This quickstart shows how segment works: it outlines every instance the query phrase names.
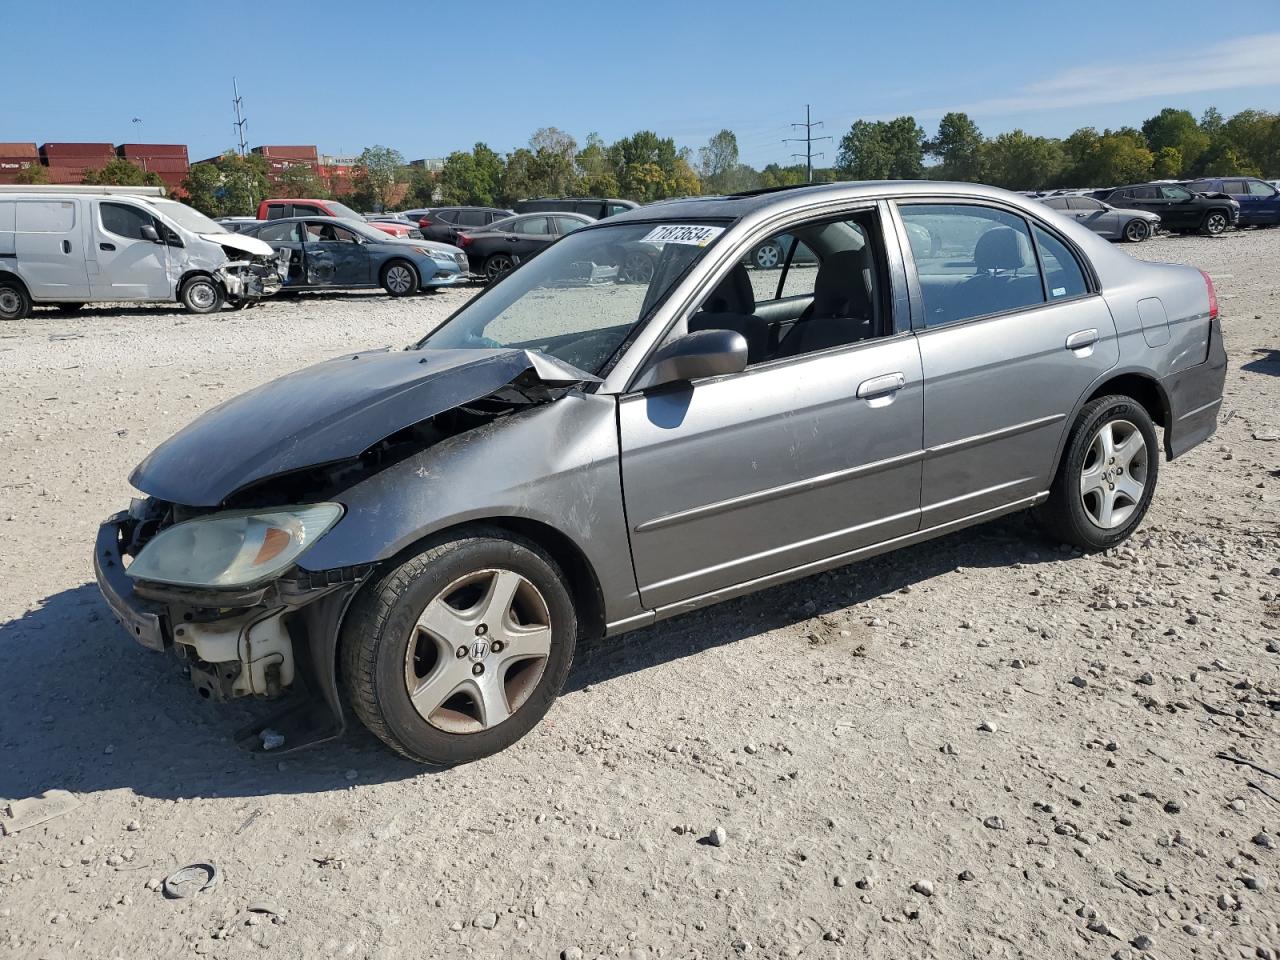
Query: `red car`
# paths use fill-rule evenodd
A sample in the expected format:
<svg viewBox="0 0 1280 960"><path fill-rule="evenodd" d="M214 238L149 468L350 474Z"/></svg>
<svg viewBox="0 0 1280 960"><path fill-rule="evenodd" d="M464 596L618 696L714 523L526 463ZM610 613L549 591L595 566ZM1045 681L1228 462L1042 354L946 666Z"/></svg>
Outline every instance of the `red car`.
<svg viewBox="0 0 1280 960"><path fill-rule="evenodd" d="M262 220L276 219L300 216L330 216L365 223L374 228L398 238L408 238L411 227L406 224L386 222L369 222L358 213L340 202L330 200L285 198L263 200L258 207L257 219Z"/></svg>

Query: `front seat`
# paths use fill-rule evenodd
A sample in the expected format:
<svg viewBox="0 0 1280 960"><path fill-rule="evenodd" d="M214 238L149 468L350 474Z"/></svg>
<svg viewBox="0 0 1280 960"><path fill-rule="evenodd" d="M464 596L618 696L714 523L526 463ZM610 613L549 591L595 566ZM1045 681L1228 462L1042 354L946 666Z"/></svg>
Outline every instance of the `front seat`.
<svg viewBox="0 0 1280 960"><path fill-rule="evenodd" d="M789 357L855 342L872 337L874 311L871 289L872 268L869 250L865 248L860 250L845 250L834 253L823 259L816 276L813 301L800 316L782 344L780 355Z"/></svg>
<svg viewBox="0 0 1280 960"><path fill-rule="evenodd" d="M740 333L747 342L749 365L765 360L768 348L768 322L755 315L755 299L749 273L743 264L737 263L720 282L697 313L690 317L687 326L689 332L718 329L728 330Z"/></svg>

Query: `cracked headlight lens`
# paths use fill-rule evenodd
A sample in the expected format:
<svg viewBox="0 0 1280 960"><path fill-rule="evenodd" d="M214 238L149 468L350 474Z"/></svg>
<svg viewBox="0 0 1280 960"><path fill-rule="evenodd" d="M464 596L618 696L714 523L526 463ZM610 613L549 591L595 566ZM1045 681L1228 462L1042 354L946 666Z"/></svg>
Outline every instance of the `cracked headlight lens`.
<svg viewBox="0 0 1280 960"><path fill-rule="evenodd" d="M128 576L138 579L183 586L214 588L247 587L270 579L291 566L298 556L336 523L344 509L337 503L222 512L174 524L154 537L127 568Z"/></svg>

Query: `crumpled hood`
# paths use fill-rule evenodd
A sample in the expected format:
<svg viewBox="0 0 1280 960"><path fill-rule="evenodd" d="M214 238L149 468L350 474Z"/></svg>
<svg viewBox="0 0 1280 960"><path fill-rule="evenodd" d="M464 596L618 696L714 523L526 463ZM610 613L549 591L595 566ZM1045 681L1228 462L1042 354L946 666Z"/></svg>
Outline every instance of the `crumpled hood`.
<svg viewBox="0 0 1280 960"><path fill-rule="evenodd" d="M200 234L201 238L212 243L238 250L253 256L264 257L275 257L275 250L264 241L256 238L232 232L215 234Z"/></svg>
<svg viewBox="0 0 1280 960"><path fill-rule="evenodd" d="M197 507L215 507L244 487L269 477L353 457L400 430L498 391L517 380L535 387L566 387L598 379L552 357L522 349L425 349L388 352L384 349L325 361L259 386L208 411L155 449L129 476L132 486L161 500Z"/></svg>

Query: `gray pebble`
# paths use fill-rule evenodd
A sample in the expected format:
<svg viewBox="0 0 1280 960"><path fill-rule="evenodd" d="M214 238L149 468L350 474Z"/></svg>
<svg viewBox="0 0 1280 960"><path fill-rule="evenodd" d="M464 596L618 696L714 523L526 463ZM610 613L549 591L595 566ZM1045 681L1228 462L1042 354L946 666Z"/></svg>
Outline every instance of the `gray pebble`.
<svg viewBox="0 0 1280 960"><path fill-rule="evenodd" d="M928 880L922 879L914 882L911 888L913 891L926 897L931 897L934 893L934 886L932 882Z"/></svg>
<svg viewBox="0 0 1280 960"><path fill-rule="evenodd" d="M727 840L727 834L725 830L722 826L718 825L712 829L706 840L711 846L718 847L723 847Z"/></svg>

